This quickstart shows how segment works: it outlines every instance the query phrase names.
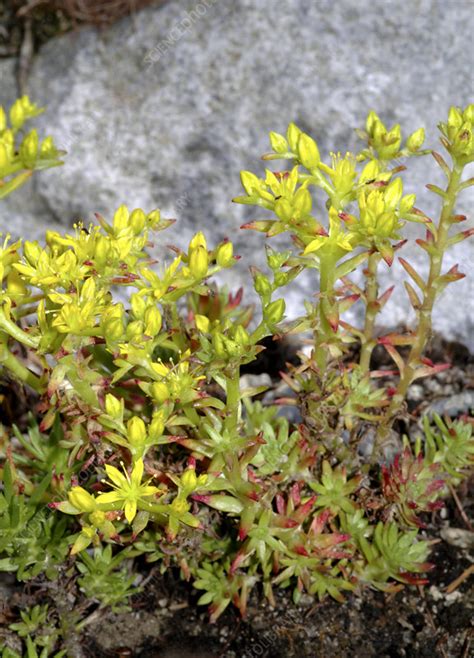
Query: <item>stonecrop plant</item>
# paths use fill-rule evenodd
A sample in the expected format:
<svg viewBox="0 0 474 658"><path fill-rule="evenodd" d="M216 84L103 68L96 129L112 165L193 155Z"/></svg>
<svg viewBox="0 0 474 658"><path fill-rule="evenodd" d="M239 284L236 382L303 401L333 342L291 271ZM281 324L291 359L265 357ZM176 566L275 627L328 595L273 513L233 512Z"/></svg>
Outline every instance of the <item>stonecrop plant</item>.
<svg viewBox="0 0 474 658"><path fill-rule="evenodd" d="M5 426L1 429L0 570L15 572L18 580L75 578L87 611L98 605L118 609L132 603L141 583L136 556L191 581L215 621L231 602L244 614L250 592L257 587L273 604L275 587L289 588L296 603L304 592L322 599L326 594L341 602L347 592L360 593L366 585L391 592L407 584L426 584L431 540L425 534L426 513L438 510L449 489L469 473L474 459L472 419L423 418L424 435L399 437L393 454L393 425L403 413L408 387L419 378L435 375L448 365L433 363L423 355L431 334L432 307L446 286L464 276L456 267L443 271L443 256L450 247L473 233L456 229L465 217L455 213L458 195L474 181L462 175L474 158L474 104L463 109L452 107L440 129L447 160L437 152L423 149L423 128L403 139L398 125L388 130L373 111L368 115L361 153L334 154L324 163L316 142L292 123L285 135L270 133L271 151L264 160L286 159L289 168L258 175L245 171L241 175L244 194L233 201L256 206L261 216L243 226L271 237L289 232L293 247L280 252L267 245L267 273L251 267L255 290L262 304L259 321L242 303L242 293L218 288L210 279L237 261L231 241L212 244L197 231L185 251L173 246L171 259L156 264L146 252L152 240L174 223L155 211L119 207L111 219L97 215L96 225L77 224L71 232L46 231L45 242L4 239L0 252L0 377L17 380L36 395L27 431ZM12 192L37 169L59 164L59 154L49 137L40 144L35 130L22 137L23 123L40 112L25 96L10 109L10 124L0 111L0 197ZM406 222L418 222L422 231L417 243L425 253L430 269L426 278L400 255L407 278L404 284L417 318L412 330L378 336L374 326L393 289L379 291L379 269L390 266L404 245ZM244 388L240 368L258 359L264 337L311 336L312 347L282 374L290 393L276 405L261 402L265 387ZM415 194L404 194L400 161L431 153L447 178L445 188L427 185L440 199L439 218L431 219L415 206ZM43 609L37 608L19 624L30 655L50 655L63 648L58 634L41 631ZM317 271L302 317L285 322L285 301L278 291L307 269ZM384 346L394 363L392 370L374 370L370 360L376 344ZM365 308L362 326L352 326L343 316L354 303ZM281 413L287 405L297 406L301 422L295 423ZM349 277L360 270L366 283L356 285ZM3 656L19 655L7 647Z"/></svg>

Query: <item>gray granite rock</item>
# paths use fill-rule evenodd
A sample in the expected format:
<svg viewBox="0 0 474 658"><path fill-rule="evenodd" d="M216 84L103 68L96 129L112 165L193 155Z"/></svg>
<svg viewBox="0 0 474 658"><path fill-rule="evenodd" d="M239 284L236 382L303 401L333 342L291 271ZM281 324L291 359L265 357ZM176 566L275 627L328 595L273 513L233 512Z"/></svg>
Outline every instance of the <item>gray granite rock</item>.
<svg viewBox="0 0 474 658"><path fill-rule="evenodd" d="M195 230L202 227L216 241L227 235L233 239L242 258L238 275L229 272L228 281L234 285L242 279L249 287L248 264L263 260L263 240L258 234L237 231L240 224L255 216L255 210L232 205L230 199L240 192L239 170L264 171L258 155L268 150L267 134L271 130L283 132L291 119L318 139L321 152L358 148L354 128L363 124L367 110L374 107L387 123L400 122L407 132L424 124L430 145L436 143L436 124L452 103L464 105L472 98L472 38L474 18L471 1L405 0L318 0L292 0L276 3L272 0L176 0L161 8L150 8L102 33L88 28L48 42L36 59L29 83L30 96L49 107L40 122L69 153L64 168L42 173L23 202L16 194L7 205L8 224L21 233L28 227L33 236L48 222L70 223L79 217L90 218L95 210L110 215L121 202L146 208L161 207L163 214L180 218L176 235L159 234L160 240L184 245ZM473 284L465 279L448 288L435 314L435 327L448 336L462 339L474 347L472 316ZM442 182L435 164L427 161L412 163L415 173L413 191L420 192L417 204L429 213L436 212L437 199L422 188L425 181ZM381 319L387 326L404 321L411 315L401 284ZM290 317L301 313L301 300L316 288L307 277L295 282L286 297ZM465 242L450 251L447 266L459 261L461 270L467 270L473 247ZM424 267L423 251L408 246L403 255ZM459 210L467 212L469 196L465 191ZM393 274L400 278L401 268L394 264Z"/></svg>

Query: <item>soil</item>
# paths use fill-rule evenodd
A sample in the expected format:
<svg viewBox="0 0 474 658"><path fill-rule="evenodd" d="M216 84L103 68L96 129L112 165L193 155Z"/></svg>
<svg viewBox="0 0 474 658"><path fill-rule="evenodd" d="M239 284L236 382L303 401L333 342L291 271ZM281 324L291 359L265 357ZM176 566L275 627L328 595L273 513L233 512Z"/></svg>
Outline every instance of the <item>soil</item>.
<svg viewBox="0 0 474 658"><path fill-rule="evenodd" d="M88 622L80 636L70 636L67 656L74 658L188 658L359 658L468 658L474 655L474 590L472 577L474 558L474 535L471 524L474 520L474 477L462 485L454 498L447 500L444 509L427 518L426 537L436 541L431 558L434 568L428 575L429 584L423 587L406 587L394 595L368 590L352 594L343 605L329 599L319 602L305 595L296 607L285 590L276 590L276 606L272 609L257 590L251 596L246 617L242 619L236 609L229 607L215 624L210 624L205 607L196 606L199 593L171 572L163 575L144 564L142 576L147 582L143 592L131 599L131 612L115 613L87 608ZM450 360L452 368L411 387L408 408L412 415L399 424L399 431L406 431L407 425L416 427L418 415L429 408L454 417L469 413L474 405L474 359L463 346L436 338L428 355L436 362ZM49 603L51 607L71 609L81 598L77 591L70 591L66 573L63 581L52 583L38 579L20 588L11 576L4 578L3 590L0 582L0 602L3 595L3 605L0 609L0 629L17 620L19 609L39 603ZM271 360L267 355L251 368L253 375L270 374L275 378L286 360L294 361L295 345L278 343L267 346L273 350ZM13 386L10 390L10 409L17 409L20 425L25 419L25 400L11 399L19 393ZM376 367L384 365L384 354L375 353Z"/></svg>

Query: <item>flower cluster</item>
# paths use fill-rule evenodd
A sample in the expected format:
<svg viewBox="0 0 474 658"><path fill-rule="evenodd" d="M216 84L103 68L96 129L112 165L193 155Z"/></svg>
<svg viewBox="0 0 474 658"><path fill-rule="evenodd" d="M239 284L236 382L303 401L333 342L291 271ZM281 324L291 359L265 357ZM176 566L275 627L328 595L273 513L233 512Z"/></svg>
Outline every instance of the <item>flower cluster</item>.
<svg viewBox="0 0 474 658"><path fill-rule="evenodd" d="M444 199L438 223L416 208L414 194L405 194L396 157L422 155L423 130L409 136L403 148L399 125L388 131L375 113L370 112L364 134L367 145L360 154L334 154L326 165L314 140L291 123L285 135L270 133L272 152L264 158L291 160L289 171L266 171L264 178L244 171L241 178L245 194L234 201L257 206L265 215L243 226L271 237L289 231L294 247L280 252L267 246L268 273L251 268L262 309L260 320L252 317L252 308L241 306L242 294L219 290L209 278L237 262L230 240L211 246L202 232L195 233L185 251L172 246L170 258L155 265L147 253L150 236L173 225L156 210L118 208L110 220L98 215L96 225L77 224L70 233L47 232L45 242L4 240L0 252L0 363L3 371L34 390L38 403L27 434L6 427L0 435L0 569L16 572L21 581L40 575L58 579L69 554L68 577L75 577L86 595L116 608L134 593L133 558L140 555L164 569L174 566L202 592L200 603L209 605L213 620L233 601L244 615L250 590L259 582L271 603L275 586L291 587L296 602L304 591L320 598L327 594L339 601L364 584L388 590L406 583L424 583L430 543L423 535L423 514L437 510L448 484L457 484L473 464L474 444L470 422L424 418L425 443L407 441L394 459L386 441L412 381L445 369L422 356L431 330L431 309L441 289L462 275L455 269L442 273L443 254L450 245L469 236L469 231L450 233L463 218L455 214L456 196L473 181L462 180L464 166L474 160L472 136L474 108L452 109L440 132L453 166L432 152L448 179L446 190L430 187ZM376 337L374 320L392 292L378 290L378 268L392 265L396 251L403 246L405 222L421 222L428 232L418 243L429 259L429 276L425 280L406 259L399 259L407 273L406 290L418 316L413 332ZM263 350L262 339L300 332L311 332L313 347L282 375L290 393L274 405L261 402L266 386L243 387L240 370ZM58 163L50 140L38 145L36 133L30 133L19 148L12 146L17 130L39 110L24 97L10 111L10 129L0 112L0 161L4 177ZM306 269L318 271L320 288L306 303L304 316L285 323L285 301L275 294ZM386 348L397 370L372 372L369 359L377 342ZM345 310L358 302L365 308L363 327L351 326L344 318ZM295 423L279 414L282 404L297 406L299 422ZM366 284L355 284L349 276L360 267ZM315 187L328 197L321 208L313 197ZM385 374L398 377L395 387L379 383ZM11 192L16 178L10 178L0 189Z"/></svg>

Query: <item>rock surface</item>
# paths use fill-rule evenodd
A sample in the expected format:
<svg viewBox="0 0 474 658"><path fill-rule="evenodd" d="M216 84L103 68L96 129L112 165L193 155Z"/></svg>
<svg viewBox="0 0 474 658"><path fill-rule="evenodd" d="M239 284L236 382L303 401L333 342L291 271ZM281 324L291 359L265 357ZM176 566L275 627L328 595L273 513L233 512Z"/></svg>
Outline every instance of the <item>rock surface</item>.
<svg viewBox="0 0 474 658"><path fill-rule="evenodd" d="M389 125L399 121L406 134L423 124L427 129L427 144L436 145L436 122L445 116L450 104L466 105L472 98L472 37L474 18L471 1L403 0L347 0L343 2L296 0L276 4L273 0L175 0L159 8L152 7L101 32L89 28L62 36L45 45L35 60L28 90L33 99L49 107L39 123L69 152L65 167L40 174L24 195L15 194L2 206L10 231L35 237L54 222L69 225L80 216L88 221L96 210L108 217L121 202L149 209L159 206L165 215L179 217L177 234L163 234L164 241L184 245L198 227L216 240L229 235L242 257L239 270L227 276L234 287L241 279L249 287L248 264L263 261L263 241L260 235L237 231L240 224L254 217L254 210L231 205L231 198L240 192L239 170L264 171L258 156L268 149L267 135L270 130L283 132L291 119L316 138L322 152L358 148L354 128L363 125L367 110L373 107ZM435 314L435 327L448 336L458 338L474 347L472 281L465 279L448 288ZM409 163L414 170L418 205L429 214L436 212L437 198L423 189L424 182L442 183L435 164L425 160ZM298 315L315 286L307 277L293 283L286 297L289 316ZM383 323L391 326L411 316L402 284L384 311ZM461 271L468 271L473 245L466 242L453 248L446 260L447 268L459 261ZM2 62L2 102L14 96L13 68L9 62ZM408 245L403 255L423 270L424 252ZM468 211L469 193L465 191L458 211ZM401 268L394 264L395 276L400 278Z"/></svg>

